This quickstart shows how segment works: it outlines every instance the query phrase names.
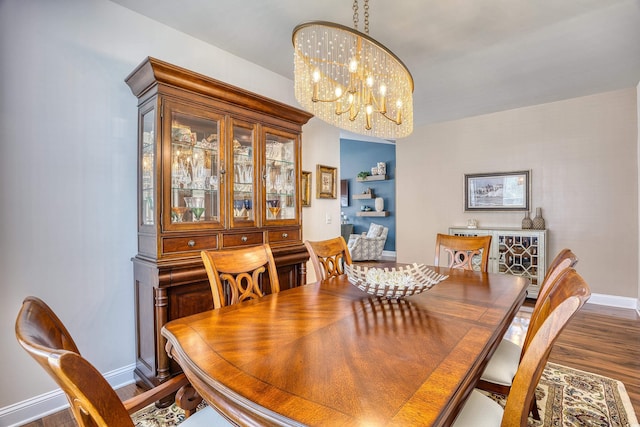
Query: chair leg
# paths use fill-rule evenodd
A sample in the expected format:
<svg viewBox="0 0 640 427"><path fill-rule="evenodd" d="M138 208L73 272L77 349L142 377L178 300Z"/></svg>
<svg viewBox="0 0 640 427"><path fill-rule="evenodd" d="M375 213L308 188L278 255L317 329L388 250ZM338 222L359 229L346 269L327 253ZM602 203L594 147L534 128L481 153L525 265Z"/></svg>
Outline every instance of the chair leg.
<svg viewBox="0 0 640 427"><path fill-rule="evenodd" d="M530 411L534 420L539 421L540 421L540 416L537 404L537 400L535 394L534 394L531 405Z"/></svg>

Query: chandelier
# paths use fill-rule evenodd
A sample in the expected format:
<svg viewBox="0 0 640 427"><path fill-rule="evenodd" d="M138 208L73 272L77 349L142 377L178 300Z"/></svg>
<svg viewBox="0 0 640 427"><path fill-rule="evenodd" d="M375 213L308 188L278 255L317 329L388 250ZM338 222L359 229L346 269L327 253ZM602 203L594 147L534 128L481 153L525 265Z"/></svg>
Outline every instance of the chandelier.
<svg viewBox="0 0 640 427"><path fill-rule="evenodd" d="M387 48L369 36L368 0L364 0L365 18L364 34L358 31L358 1L354 0L353 7L354 13L353 17L354 29L338 24L322 21L315 21L298 25L293 32L295 97L302 107L324 121L354 133L389 139L394 139L408 136L413 130L413 78L403 62Z"/></svg>

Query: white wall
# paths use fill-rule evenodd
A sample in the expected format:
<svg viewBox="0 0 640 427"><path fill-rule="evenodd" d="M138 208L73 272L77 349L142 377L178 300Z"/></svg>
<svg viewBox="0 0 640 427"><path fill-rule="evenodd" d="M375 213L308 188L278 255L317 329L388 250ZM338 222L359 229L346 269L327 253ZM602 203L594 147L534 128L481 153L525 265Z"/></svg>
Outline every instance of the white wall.
<svg viewBox="0 0 640 427"><path fill-rule="evenodd" d="M640 82L636 88L637 113L637 147L638 163L640 166ZM640 315L640 279L638 282L638 299L636 305L636 309ZM640 234L637 239L640 241ZM640 268L640 258L639 260L639 270ZM640 214L638 219L640 222ZM640 175L638 178L640 179ZM638 256L640 257L640 253Z"/></svg>
<svg viewBox="0 0 640 427"><path fill-rule="evenodd" d="M303 207L303 239L312 241L328 239L340 235L340 208L339 199L316 199L316 166L319 164L338 168L337 173L338 181L340 176L340 134L338 129L314 118L305 126L303 136L303 158L302 169L311 172L311 207ZM312 282L316 280L315 273L310 262L307 262L307 282ZM327 216L330 216L330 224L327 224Z"/></svg>
<svg viewBox="0 0 640 427"><path fill-rule="evenodd" d="M129 367L135 362L133 280L131 258L136 252L136 157L137 101L123 80L147 55L161 59L294 106L293 82L106 0L5 0L0 2L0 181L0 235L2 283L0 318L0 346L3 350L3 376L0 387L0 426L2 422L2 409L54 389L54 383L18 345L12 329L21 301L27 295L36 295L46 300L66 323L82 352L102 373ZM327 127L314 119L304 128L305 170L314 170L316 162L309 155L318 155L325 164L338 164L339 140L337 133L327 132ZM312 207L303 210L313 227L304 234L310 237L339 233L339 209L337 201L322 203L314 199L312 204L334 216L331 229L317 221Z"/></svg>
<svg viewBox="0 0 640 427"><path fill-rule="evenodd" d="M633 298L638 298L638 129L636 87L623 90L420 127L409 137L397 142L398 211L397 250L399 261L432 263L436 232L446 232L450 225L466 225L467 218L478 218L480 226L520 226L523 213L465 213L463 203L463 175L467 173L531 170L532 190L531 207L542 207L549 235L548 255L551 259L563 247L570 247L580 259L577 269L589 283L594 293Z"/></svg>

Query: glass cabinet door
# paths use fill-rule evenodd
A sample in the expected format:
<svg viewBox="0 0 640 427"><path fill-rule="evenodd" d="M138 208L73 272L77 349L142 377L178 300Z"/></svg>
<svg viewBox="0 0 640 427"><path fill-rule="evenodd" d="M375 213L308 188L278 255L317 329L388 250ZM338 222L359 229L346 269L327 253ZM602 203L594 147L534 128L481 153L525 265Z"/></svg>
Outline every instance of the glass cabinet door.
<svg viewBox="0 0 640 427"><path fill-rule="evenodd" d="M155 225L156 188L156 151L155 128L155 109L146 112L142 112L140 120L142 133L140 149L140 165L141 171L139 219L142 226L151 226Z"/></svg>
<svg viewBox="0 0 640 427"><path fill-rule="evenodd" d="M164 120L168 127L165 138L170 140L168 144L170 159L170 167L165 179L165 187L170 189L170 197L164 197L171 204L165 210L164 219L165 229L202 228L221 227L224 223L222 206L224 202L222 187L221 167L222 149L221 137L223 120L219 115L199 109L193 109L177 103L167 102L164 114L169 116L171 120Z"/></svg>
<svg viewBox="0 0 640 427"><path fill-rule="evenodd" d="M298 184L297 180L298 142L297 136L268 130L265 134L265 186L264 217L265 223L286 224L298 223Z"/></svg>
<svg viewBox="0 0 640 427"><path fill-rule="evenodd" d="M256 225L255 208L255 172L256 159L255 142L255 125L237 121L233 121L232 130L233 159L230 171L233 175L229 177L233 182L232 196L233 204L233 211L231 227L247 227Z"/></svg>

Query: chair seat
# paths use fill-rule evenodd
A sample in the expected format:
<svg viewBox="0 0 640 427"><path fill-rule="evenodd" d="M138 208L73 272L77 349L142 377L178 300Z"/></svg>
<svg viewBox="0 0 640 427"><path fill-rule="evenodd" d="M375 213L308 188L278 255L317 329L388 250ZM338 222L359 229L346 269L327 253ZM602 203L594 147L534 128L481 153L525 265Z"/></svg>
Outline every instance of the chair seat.
<svg viewBox="0 0 640 427"><path fill-rule="evenodd" d="M476 390L473 390L453 424L453 427L495 427L500 426L504 412L502 407L490 398Z"/></svg>
<svg viewBox="0 0 640 427"><path fill-rule="evenodd" d="M514 377L517 371L519 365L522 348L518 345L511 341L506 339L502 339L495 352L488 362L482 375L481 380L504 386L511 386Z"/></svg>
<svg viewBox="0 0 640 427"><path fill-rule="evenodd" d="M180 425L184 427L225 427L233 425L219 413L210 406L206 406L184 420Z"/></svg>

